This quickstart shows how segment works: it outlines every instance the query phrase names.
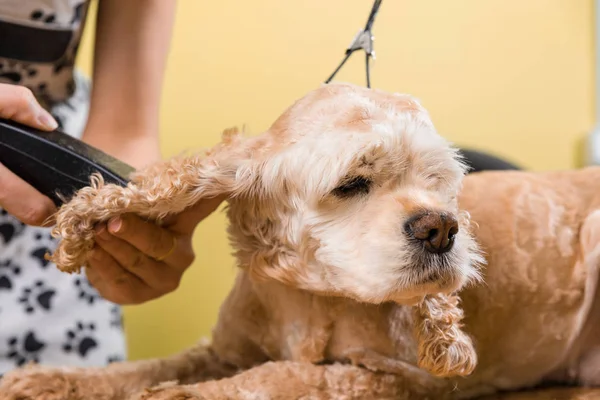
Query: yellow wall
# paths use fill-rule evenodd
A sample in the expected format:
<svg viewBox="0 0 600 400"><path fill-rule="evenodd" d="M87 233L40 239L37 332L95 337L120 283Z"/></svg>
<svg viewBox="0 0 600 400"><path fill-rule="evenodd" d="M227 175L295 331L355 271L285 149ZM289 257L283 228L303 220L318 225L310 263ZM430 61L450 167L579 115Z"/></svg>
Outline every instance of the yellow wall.
<svg viewBox="0 0 600 400"><path fill-rule="evenodd" d="M373 72L373 86L393 91L409 92L421 98L442 134L458 143L492 151L533 169L553 169L577 166L578 143L593 125L593 5L591 0L388 0L383 2L375 27L377 60ZM322 82L338 63L356 31L363 26L372 1L322 0L283 1L279 0L235 1L180 0L162 107L162 135L165 156L169 156L191 147L207 146L216 143L223 128L244 123L253 134L262 131L295 99ZM126 325L132 358L166 355L194 343L199 336L209 334L217 315L219 304L227 292L234 274L233 262L224 231L225 218L221 214L210 216L198 229L195 240L198 256L177 293L142 306L126 309ZM364 84L364 74L362 54L357 54L338 79ZM80 60L81 66L89 73L93 24L87 30Z"/></svg>

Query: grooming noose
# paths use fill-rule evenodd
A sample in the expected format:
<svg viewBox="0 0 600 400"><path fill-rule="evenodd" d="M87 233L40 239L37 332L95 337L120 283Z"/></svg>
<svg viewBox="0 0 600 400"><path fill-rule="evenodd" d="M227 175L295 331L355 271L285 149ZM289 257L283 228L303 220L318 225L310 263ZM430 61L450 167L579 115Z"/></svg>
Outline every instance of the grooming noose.
<svg viewBox="0 0 600 400"><path fill-rule="evenodd" d="M345 56L338 66L325 82L327 85L335 76L354 52L361 49L365 51L366 80L368 89L371 87L370 76L370 58L375 59L375 54L373 48L373 42L374 38L372 34L372 28L379 9L382 2L382 0L375 0L365 26L362 30L357 33L352 42L345 52Z"/></svg>

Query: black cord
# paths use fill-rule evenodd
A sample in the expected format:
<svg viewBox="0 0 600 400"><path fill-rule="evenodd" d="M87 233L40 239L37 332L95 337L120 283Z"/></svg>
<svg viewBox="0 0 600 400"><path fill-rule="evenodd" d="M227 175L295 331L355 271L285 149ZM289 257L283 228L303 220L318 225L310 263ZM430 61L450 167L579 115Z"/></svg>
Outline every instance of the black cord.
<svg viewBox="0 0 600 400"><path fill-rule="evenodd" d="M350 51L346 51L346 54L343 60L342 61L335 70L325 82L326 84L330 83L330 82L343 66L349 58L351 56L352 52Z"/></svg>
<svg viewBox="0 0 600 400"><path fill-rule="evenodd" d="M364 30L366 31L370 31L371 30L377 14L379 10L382 0L375 0L375 1L372 8L370 13Z"/></svg>
<svg viewBox="0 0 600 400"><path fill-rule="evenodd" d="M366 54L366 74L367 88L371 88L370 75L370 55L368 54Z"/></svg>
<svg viewBox="0 0 600 400"><path fill-rule="evenodd" d="M380 7L383 0L375 0L371 10L365 26L364 30L359 33L363 34L368 33L369 39L372 35L371 31L376 17ZM341 62L325 82L327 84L331 82L331 81L340 70L347 61L354 51L358 50L360 48L353 48L352 44L345 52L345 56ZM371 87L370 76L370 60L369 60L372 55L370 52L370 48L368 52L364 47L360 47L366 52L366 75L367 87L370 88Z"/></svg>

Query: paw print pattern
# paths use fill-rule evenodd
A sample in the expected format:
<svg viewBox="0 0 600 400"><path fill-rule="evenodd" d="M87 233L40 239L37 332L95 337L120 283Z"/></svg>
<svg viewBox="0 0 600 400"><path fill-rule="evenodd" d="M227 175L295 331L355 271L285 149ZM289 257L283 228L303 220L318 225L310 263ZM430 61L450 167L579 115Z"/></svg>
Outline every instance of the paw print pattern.
<svg viewBox="0 0 600 400"><path fill-rule="evenodd" d="M34 258L39 264L41 268L46 268L50 262L45 258L46 254L52 252L51 248L54 240L50 233L43 232L38 232L34 234L35 244L33 250L30 252L30 256Z"/></svg>
<svg viewBox="0 0 600 400"><path fill-rule="evenodd" d="M13 337L8 340L9 351L7 355L8 358L13 360L19 367L29 362L34 362L39 363L39 356L41 351L46 347L45 343L38 339L33 331L27 331L23 338Z"/></svg>
<svg viewBox="0 0 600 400"><path fill-rule="evenodd" d="M73 15L71 21L71 23L75 23L81 21L86 9L86 3L82 2L75 7Z"/></svg>
<svg viewBox="0 0 600 400"><path fill-rule="evenodd" d="M30 15L30 19L34 21L40 21L49 24L53 23L56 19L56 15L54 13L46 14L43 10L39 9L35 9Z"/></svg>
<svg viewBox="0 0 600 400"><path fill-rule="evenodd" d="M47 88L48 86L46 82L41 82L36 85L34 89L32 89L36 94L39 97L45 99L49 99L50 97L49 92L48 94Z"/></svg>
<svg viewBox="0 0 600 400"><path fill-rule="evenodd" d="M52 300L56 292L54 289L47 287L43 281L37 281L34 286L24 288L21 297L17 300L23 304L26 313L32 314L38 307L46 311L50 311L52 307L51 306Z"/></svg>
<svg viewBox="0 0 600 400"><path fill-rule="evenodd" d="M22 232L25 227L25 225L12 216L8 214L6 210L0 208L0 243L8 244L12 239L16 237Z"/></svg>
<svg viewBox="0 0 600 400"><path fill-rule="evenodd" d="M90 284L88 280L82 277L79 277L74 280L74 284L77 288L79 292L78 297L82 300L86 302L91 305L100 298L99 294L94 287Z"/></svg>
<svg viewBox="0 0 600 400"><path fill-rule="evenodd" d="M21 268L17 265L13 264L12 260L7 260L3 261L0 261L0 290L11 290L14 286L13 282L14 278L21 274Z"/></svg>
<svg viewBox="0 0 600 400"><path fill-rule="evenodd" d="M33 68L28 65L19 64L12 62L7 61L0 63L0 79L5 79L15 84L20 84L24 77L35 77L38 73L37 69Z"/></svg>
<svg viewBox="0 0 600 400"><path fill-rule="evenodd" d="M107 359L107 364L122 362L124 361L124 358L120 355L110 355Z"/></svg>
<svg viewBox="0 0 600 400"><path fill-rule="evenodd" d="M98 342L94 335L95 325L92 323L86 325L78 321L76 329L67 331L66 335L67 339L62 349L67 353L71 353L73 352L79 355L80 357L85 358L90 351L98 347Z"/></svg>
<svg viewBox="0 0 600 400"><path fill-rule="evenodd" d="M123 315L119 306L113 306L111 309L111 319L110 326L118 329L122 329L124 325L123 319Z"/></svg>

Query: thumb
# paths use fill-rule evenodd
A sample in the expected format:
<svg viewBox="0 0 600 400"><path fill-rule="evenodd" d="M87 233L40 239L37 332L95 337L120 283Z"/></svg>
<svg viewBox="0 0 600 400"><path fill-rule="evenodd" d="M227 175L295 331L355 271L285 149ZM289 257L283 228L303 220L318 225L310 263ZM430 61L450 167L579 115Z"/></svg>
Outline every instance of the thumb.
<svg viewBox="0 0 600 400"><path fill-rule="evenodd" d="M39 103L36 99L31 90L23 86L10 84L0 83L0 118L9 119L19 123L43 130L52 130L57 128L58 124L54 118Z"/></svg>
<svg viewBox="0 0 600 400"><path fill-rule="evenodd" d="M171 221L168 221L165 227L177 233L184 234L192 234L198 224L216 210L225 199L225 195L217 197L203 200L174 217Z"/></svg>

